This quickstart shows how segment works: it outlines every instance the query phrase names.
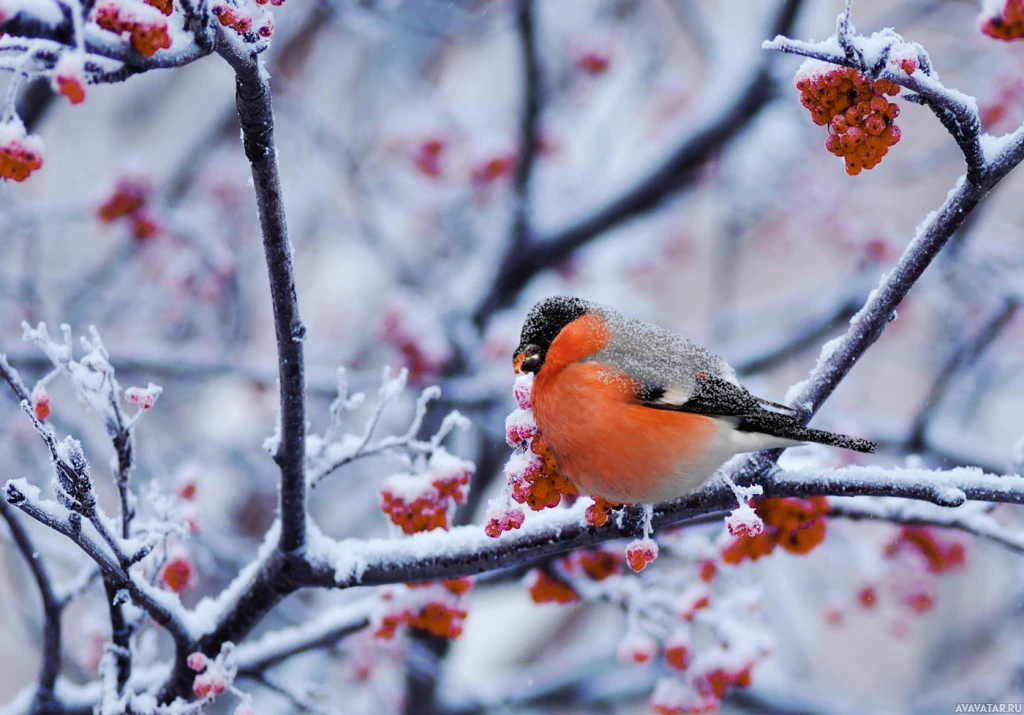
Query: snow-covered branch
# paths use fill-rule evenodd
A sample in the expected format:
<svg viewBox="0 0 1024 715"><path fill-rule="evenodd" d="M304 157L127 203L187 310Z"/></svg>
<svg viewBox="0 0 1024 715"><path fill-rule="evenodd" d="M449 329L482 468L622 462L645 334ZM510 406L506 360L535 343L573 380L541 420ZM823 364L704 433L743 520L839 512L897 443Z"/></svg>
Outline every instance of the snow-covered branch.
<svg viewBox="0 0 1024 715"><path fill-rule="evenodd" d="M589 526L583 518L587 499L570 508L545 512L527 521L520 530L509 532L496 539L487 536L478 525L424 533L397 541L350 539L337 542L317 537L310 545L310 572L304 575L308 585L339 588L453 578L531 564L559 554L613 540L637 536L636 530L613 523L600 527ZM998 476L970 468L940 470L849 467L835 470L781 471L765 475L759 480L765 497L854 496L886 496L923 501L946 507L959 507L969 500L1024 504L1024 477ZM735 506L735 496L729 486L717 481L699 491L680 500L655 506L652 524L658 530L680 525L707 515L726 512Z"/></svg>

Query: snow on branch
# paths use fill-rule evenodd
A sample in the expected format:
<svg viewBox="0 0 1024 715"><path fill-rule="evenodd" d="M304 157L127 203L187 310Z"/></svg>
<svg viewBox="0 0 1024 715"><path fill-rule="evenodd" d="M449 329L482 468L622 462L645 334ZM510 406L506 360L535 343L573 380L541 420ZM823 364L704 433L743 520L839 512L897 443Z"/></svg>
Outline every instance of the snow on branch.
<svg viewBox="0 0 1024 715"><path fill-rule="evenodd" d="M310 544L309 556L311 568L306 585L343 588L459 577L532 564L554 555L616 539L635 537L635 529L624 529L612 520L601 528L588 525L583 516L590 501L582 499L571 508L545 511L527 520L520 530L504 533L498 538L488 537L478 525L421 533L400 541L349 539L337 542L320 536ZM966 500L1024 504L1024 477L991 475L974 468L943 470L850 467L821 471L781 471L765 476L760 482L765 497L854 496L890 496L929 502L946 507L960 507ZM725 514L735 505L735 495L729 485L716 481L683 499L655 506L652 527L661 530L712 514Z"/></svg>

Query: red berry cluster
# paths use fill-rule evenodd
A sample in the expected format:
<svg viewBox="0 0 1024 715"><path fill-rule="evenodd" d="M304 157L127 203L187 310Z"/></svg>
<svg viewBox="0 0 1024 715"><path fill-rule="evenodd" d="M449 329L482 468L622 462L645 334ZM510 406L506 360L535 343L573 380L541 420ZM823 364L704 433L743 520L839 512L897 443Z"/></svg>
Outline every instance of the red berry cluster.
<svg viewBox="0 0 1024 715"><path fill-rule="evenodd" d="M180 552L169 557L162 567L159 574L159 582L162 587L175 593L182 593L191 587L197 579L197 571L194 563L187 553Z"/></svg>
<svg viewBox="0 0 1024 715"><path fill-rule="evenodd" d="M806 499L787 498L783 499L759 499L752 502L755 510L764 523L764 531L754 536L740 536L732 540L723 551L722 556L725 563L740 564L746 559L755 560L771 553L778 546L793 554L806 554L822 541L826 533L825 517L830 509L826 497L817 496Z"/></svg>
<svg viewBox="0 0 1024 715"><path fill-rule="evenodd" d="M416 308L404 303L399 303L388 310L384 317L381 332L384 341L398 350L402 357L402 363L412 378L417 379L437 375L442 371L451 357L450 346L443 340L437 340L425 326L432 325L431 319L419 313Z"/></svg>
<svg viewBox="0 0 1024 715"><path fill-rule="evenodd" d="M527 589L532 600L537 604L548 603L555 603L564 604L578 601L582 598L571 586L550 576L542 570L535 569L527 576Z"/></svg>
<svg viewBox="0 0 1024 715"><path fill-rule="evenodd" d="M567 573L599 582L622 572L623 558L616 553L602 549L577 551L558 561ZM568 603L577 601L581 598L571 585L552 577L542 570L536 569L529 574L527 583L530 596L535 603Z"/></svg>
<svg viewBox="0 0 1024 715"><path fill-rule="evenodd" d="M667 678L660 680L652 697L651 703L652 711L658 715L694 715L717 712L724 697L733 686L748 687L752 681L751 671L754 663L746 665L731 667L718 666L709 668L699 674L692 674L688 682ZM690 667L687 659L685 669Z"/></svg>
<svg viewBox="0 0 1024 715"><path fill-rule="evenodd" d="M413 161L418 170L425 175L433 179L439 178L442 174L441 156L447 147L446 139L438 137L429 137L420 143L413 155Z"/></svg>
<svg viewBox="0 0 1024 715"><path fill-rule="evenodd" d="M113 193L103 203L98 210L98 218L105 223L113 223L121 219L129 221L134 239L141 242L153 237L161 231L160 225L152 216L147 206L152 190L148 182L138 177L127 177L118 181Z"/></svg>
<svg viewBox="0 0 1024 715"><path fill-rule="evenodd" d="M62 56L54 68L52 82L53 89L63 95L74 105L82 103L86 97L84 70L84 65L81 55L76 55L67 54Z"/></svg>
<svg viewBox="0 0 1024 715"><path fill-rule="evenodd" d="M253 20L251 16L242 10L223 5L214 5L211 10L222 26L230 27L239 34L243 35L250 31L252 27Z"/></svg>
<svg viewBox="0 0 1024 715"><path fill-rule="evenodd" d="M449 529L449 512L453 504L462 504L465 500L473 467L471 463L456 459L444 453L444 459L438 459L443 453L437 452L431 459L431 467L426 479L413 475L400 475L386 480L381 490L381 509L406 535L437 529Z"/></svg>
<svg viewBox="0 0 1024 715"><path fill-rule="evenodd" d="M129 13L123 11L119 5L111 0L105 0L96 6L94 20L99 27L116 34L130 33L130 41L134 49L144 56L149 57L161 49L171 48L171 41L166 21L159 19L148 21L137 19Z"/></svg>
<svg viewBox="0 0 1024 715"><path fill-rule="evenodd" d="M999 15L987 17L983 16L978 20L981 32L993 38L1008 41L1024 38L1024 0L1007 0Z"/></svg>
<svg viewBox="0 0 1024 715"><path fill-rule="evenodd" d="M517 156L513 151L489 156L473 167L470 178L473 185L478 188L484 188L492 185L500 179L510 177L515 167Z"/></svg>
<svg viewBox="0 0 1024 715"><path fill-rule="evenodd" d="M626 561L630 568L635 572L640 572L644 570L648 564L652 562L657 558L659 550L657 543L648 537L644 539L634 541L627 546L626 551Z"/></svg>
<svg viewBox="0 0 1024 715"><path fill-rule="evenodd" d="M851 68L837 67L810 59L802 65L795 78L795 85L801 93L800 103L808 109L815 124L830 128L825 147L833 154L845 158L846 172L852 176L875 167L892 146L900 140L901 132L894 122L899 113L899 107L885 98L899 93L899 86L886 80L870 80Z"/></svg>
<svg viewBox="0 0 1024 715"><path fill-rule="evenodd" d="M588 507L585 513L585 518L588 523L594 526L602 526L606 524L613 511L623 506L622 504L604 499L605 498L595 495L593 504Z"/></svg>
<svg viewBox="0 0 1024 715"><path fill-rule="evenodd" d="M535 511L557 506L563 497L572 497L579 493L575 485L560 474L554 460L542 436L538 433L531 441L529 447L531 453L539 458L531 461L530 465L512 481L512 497L518 503L525 504Z"/></svg>
<svg viewBox="0 0 1024 715"><path fill-rule="evenodd" d="M156 8L159 12L165 16L170 16L173 11L173 0L144 0L149 6Z"/></svg>
<svg viewBox="0 0 1024 715"><path fill-rule="evenodd" d="M492 538L496 538L504 532L519 529L525 521L525 514L520 508L510 508L497 513L491 514L485 526L485 533Z"/></svg>
<svg viewBox="0 0 1024 715"><path fill-rule="evenodd" d="M965 550L963 544L955 541L951 542L944 541L935 529L919 526L902 526L894 540L887 545L885 552L887 556L894 556L904 550L915 551L923 558L928 572L934 574L939 574L962 567L965 562Z"/></svg>
<svg viewBox="0 0 1024 715"><path fill-rule="evenodd" d="M23 128L17 122L13 125L0 125L0 179L12 179L19 182L24 181L32 172L42 167L42 142L34 135L26 136Z"/></svg>

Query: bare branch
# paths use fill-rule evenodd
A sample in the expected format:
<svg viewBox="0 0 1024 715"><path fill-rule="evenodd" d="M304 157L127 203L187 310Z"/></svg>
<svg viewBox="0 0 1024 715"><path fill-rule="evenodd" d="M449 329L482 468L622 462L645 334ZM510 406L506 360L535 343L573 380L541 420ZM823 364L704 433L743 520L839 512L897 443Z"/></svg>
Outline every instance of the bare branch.
<svg viewBox="0 0 1024 715"><path fill-rule="evenodd" d="M774 61L766 55L747 81L737 92L733 99L688 133L660 164L621 195L610 200L594 213L571 226L549 236L537 237L526 249L507 257L490 291L473 311L473 319L479 325L485 324L492 314L511 303L527 283L541 271L557 266L580 248L611 229L654 208L668 197L691 185L699 177L699 169L720 150L723 145L741 132L773 96L774 82L771 70ZM792 26L804 0L783 0L771 24L769 35L786 33Z"/></svg>
<svg viewBox="0 0 1024 715"><path fill-rule="evenodd" d="M261 62L255 54L242 54L230 43L222 43L219 53L236 71L236 105L242 129L245 154L251 165L272 297L278 353L280 392L280 439L273 456L281 470L280 511L282 522L280 548L287 553L302 551L306 538L306 480L304 471L305 449L305 388L303 343L306 330L299 315L291 245L288 236L274 137L274 121L270 88Z"/></svg>

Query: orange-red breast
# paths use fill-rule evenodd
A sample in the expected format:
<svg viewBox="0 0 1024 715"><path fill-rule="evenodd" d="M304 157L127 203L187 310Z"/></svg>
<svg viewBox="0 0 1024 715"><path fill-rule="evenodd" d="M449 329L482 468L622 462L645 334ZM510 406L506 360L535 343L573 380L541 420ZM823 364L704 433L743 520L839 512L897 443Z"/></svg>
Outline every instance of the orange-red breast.
<svg viewBox="0 0 1024 715"><path fill-rule="evenodd" d="M806 428L790 408L755 397L739 384L734 371L723 358L683 337L654 325L625 318L610 308L572 297L553 297L535 304L526 318L513 362L517 370L535 373L531 399L535 420L561 474L587 493L622 503L654 503L682 496L698 487L735 454L808 442L814 442L871 453L877 445L867 440Z"/></svg>

